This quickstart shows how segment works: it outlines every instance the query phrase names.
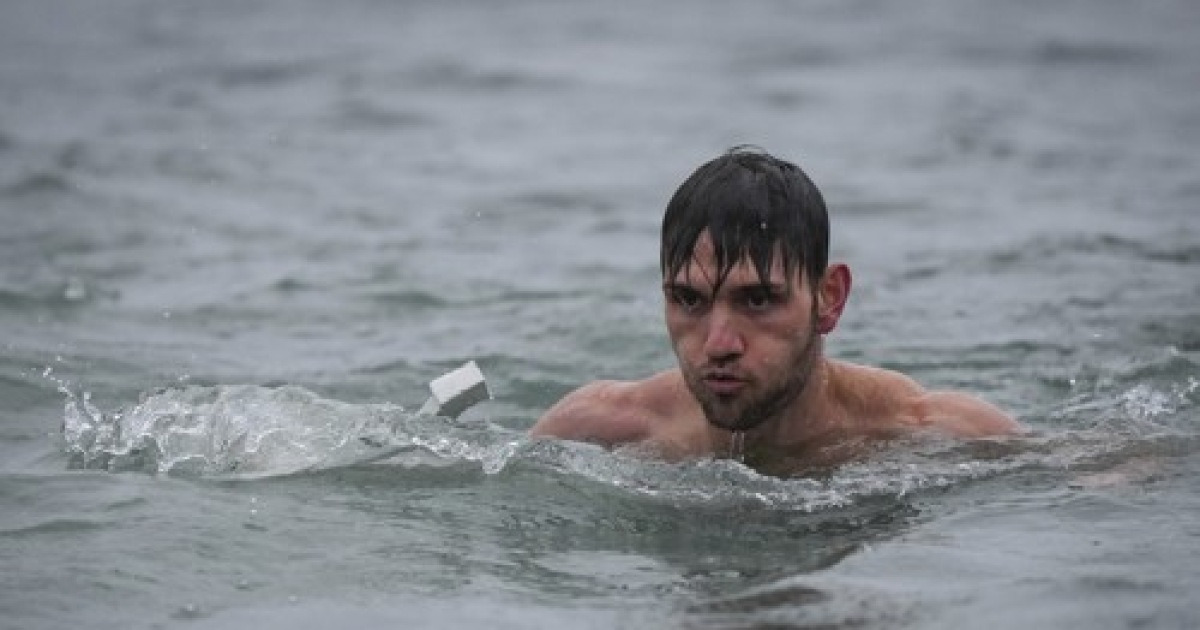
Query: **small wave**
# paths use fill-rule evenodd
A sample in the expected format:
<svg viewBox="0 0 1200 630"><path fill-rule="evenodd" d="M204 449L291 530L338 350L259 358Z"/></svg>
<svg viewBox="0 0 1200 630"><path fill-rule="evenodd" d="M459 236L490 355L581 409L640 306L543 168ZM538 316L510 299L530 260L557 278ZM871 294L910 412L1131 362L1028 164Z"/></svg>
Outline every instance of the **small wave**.
<svg viewBox="0 0 1200 630"><path fill-rule="evenodd" d="M254 385L192 386L165 389L143 396L139 403L108 414L95 407L88 392L76 394L60 384L67 397L63 423L63 437L70 467L224 478L260 478L370 464L419 450L447 462L469 461L491 474L502 469L517 447L506 435L480 427L463 426L445 418L417 416L394 404L354 404L328 399L298 386L267 387ZM411 458L397 463L412 464Z"/></svg>
<svg viewBox="0 0 1200 630"><path fill-rule="evenodd" d="M901 499L922 491L944 488L1038 465L1046 460L1039 447L1010 446L979 450L959 450L960 442L930 438L890 444L873 456L841 467L828 476L784 478L761 474L733 459L709 458L672 462L646 456L630 449L608 452L597 446L557 441L532 442L519 451L512 467L535 466L545 468L564 479L582 479L624 495L658 503L691 508L734 509L757 509L812 514L867 504L877 500ZM1005 454L996 457L996 448Z"/></svg>
<svg viewBox="0 0 1200 630"><path fill-rule="evenodd" d="M368 294L368 298L378 304L389 307L408 308L440 308L449 305L449 301L442 297L432 292L420 290L386 290Z"/></svg>
<svg viewBox="0 0 1200 630"><path fill-rule="evenodd" d="M0 196L6 197L21 198L70 192L74 191L74 186L68 177L58 172L34 172L0 187Z"/></svg>
<svg viewBox="0 0 1200 630"><path fill-rule="evenodd" d="M861 584L814 588L792 576L774 583L749 589L738 593L705 599L688 606L685 611L689 628L769 627L811 628L901 627L909 625L913 617L910 608L886 592Z"/></svg>
<svg viewBox="0 0 1200 630"><path fill-rule="evenodd" d="M1076 42L1060 40L1049 40L1034 49L1033 57L1036 61L1044 64L1063 65L1067 64L1076 65L1133 66L1146 64L1155 60L1157 56L1153 49L1113 42L1096 41L1090 42Z"/></svg>
<svg viewBox="0 0 1200 630"><path fill-rule="evenodd" d="M211 69L218 83L224 88L255 87L267 87L293 82L313 76L323 68L323 62L319 60L297 59L299 60L247 60Z"/></svg>
<svg viewBox="0 0 1200 630"><path fill-rule="evenodd" d="M61 279L45 279L33 280L21 286L0 286L0 307L16 310L31 309L54 309L74 306L88 301L99 293L91 284L76 276L71 276Z"/></svg>
<svg viewBox="0 0 1200 630"><path fill-rule="evenodd" d="M731 71L738 75L784 71L790 71L806 68L818 68L838 65L848 61L848 55L834 47L820 42L796 42L790 38L786 41L764 41L736 53L729 65Z"/></svg>
<svg viewBox="0 0 1200 630"><path fill-rule="evenodd" d="M1200 400L1200 367L1194 353L1173 348L1168 348L1153 354L1129 357L1117 364L1089 368L1068 380L1075 393L1050 414L1050 420L1056 425L1074 429L1118 433L1123 435L1144 436L1167 432L1195 433L1197 429L1196 410Z"/></svg>
<svg viewBox="0 0 1200 630"><path fill-rule="evenodd" d="M562 78L514 68L496 69L467 64L451 59L438 59L416 65L404 78L406 83L410 82L424 88L487 92L492 93L529 90L544 91L561 87L566 82Z"/></svg>
<svg viewBox="0 0 1200 630"><path fill-rule="evenodd" d="M339 105L332 117L332 123L343 129L357 130L373 132L380 131L426 128L434 126L438 120L432 115L424 112L394 109L363 100L347 100Z"/></svg>
<svg viewBox="0 0 1200 630"><path fill-rule="evenodd" d="M981 261L986 270L1001 270L1034 266L1040 269L1049 261L1067 260L1092 256L1122 256L1130 259L1161 263L1188 265L1200 260L1200 248L1189 243L1172 244L1148 241L1105 233L1062 236L1039 236L1022 243L1019 247L990 254Z"/></svg>
<svg viewBox="0 0 1200 630"><path fill-rule="evenodd" d="M0 537L12 538L31 537L44 534L78 535L87 532L102 529L106 524L93 520L77 518L58 518L43 521L38 523L0 530Z"/></svg>

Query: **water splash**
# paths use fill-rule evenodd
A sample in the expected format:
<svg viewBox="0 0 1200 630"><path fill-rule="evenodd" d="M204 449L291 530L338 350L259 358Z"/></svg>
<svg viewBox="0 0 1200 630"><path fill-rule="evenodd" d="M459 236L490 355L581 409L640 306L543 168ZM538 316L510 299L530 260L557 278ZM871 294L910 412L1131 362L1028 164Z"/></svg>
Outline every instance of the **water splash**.
<svg viewBox="0 0 1200 630"><path fill-rule="evenodd" d="M96 408L87 392L77 394L67 391L62 434L71 467L81 468L206 476L262 477L366 464L418 450L449 460L477 462L489 475L501 471L516 449L512 441L496 441L497 435L462 427L445 418L417 416L394 404L353 404L324 398L297 386L270 387L235 385L231 386L192 386L164 389L142 397L138 404L107 414Z"/></svg>
<svg viewBox="0 0 1200 630"><path fill-rule="evenodd" d="M849 507L881 498L894 499L928 489L943 488L1039 465L1045 460L1037 448L1014 446L1000 447L1007 454L990 459L981 459L981 453L961 450L959 442L932 440L923 442L914 440L911 444L894 444L886 454L843 466L829 476L785 478L764 475L734 459L724 457L671 462L655 459L633 450L607 453L596 447L567 443L547 443L526 453L525 462L536 459L565 477L583 478L601 486L614 488L625 494L681 507L777 510L791 512L814 513Z"/></svg>
<svg viewBox="0 0 1200 630"><path fill-rule="evenodd" d="M1090 388L1032 421L1042 430L1025 437L964 442L924 437L891 443L822 477L782 479L759 474L740 460L744 446L735 436L727 457L668 463L633 449L608 450L584 444L529 439L522 433L481 422L460 423L444 418L417 416L393 404L353 404L323 398L298 386L266 387L247 385L174 387L144 395L138 403L110 413L98 409L87 392L75 393L64 383L58 383L66 398L62 436L71 467L218 477L267 477L382 462L408 467L466 464L488 475L534 475L588 492L671 505L820 512L959 486L1020 471L1048 472L1067 483L1077 474L1102 471L1136 458L1160 458L1200 451L1195 411L1200 385L1190 371L1172 371L1160 380L1123 379L1114 387Z"/></svg>

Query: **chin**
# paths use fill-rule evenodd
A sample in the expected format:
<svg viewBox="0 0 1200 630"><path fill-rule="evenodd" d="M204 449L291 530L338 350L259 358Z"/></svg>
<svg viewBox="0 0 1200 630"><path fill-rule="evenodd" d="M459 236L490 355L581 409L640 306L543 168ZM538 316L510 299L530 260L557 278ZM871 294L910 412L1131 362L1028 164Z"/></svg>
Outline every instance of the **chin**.
<svg viewBox="0 0 1200 630"><path fill-rule="evenodd" d="M766 419L765 417L748 417L744 414L730 413L715 413L710 409L706 409L705 412L706 419L710 425L723 430L733 432L744 432L760 426Z"/></svg>

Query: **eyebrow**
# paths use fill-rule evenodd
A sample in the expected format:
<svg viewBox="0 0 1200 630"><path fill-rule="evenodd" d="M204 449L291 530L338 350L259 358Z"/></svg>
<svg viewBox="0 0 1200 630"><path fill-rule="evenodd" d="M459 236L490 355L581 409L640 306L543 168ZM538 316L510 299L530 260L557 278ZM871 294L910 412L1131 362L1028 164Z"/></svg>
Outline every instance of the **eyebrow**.
<svg viewBox="0 0 1200 630"><path fill-rule="evenodd" d="M692 290L696 290L696 286L684 282L670 281L664 281L661 288L665 291L670 291L682 289Z"/></svg>
<svg viewBox="0 0 1200 630"><path fill-rule="evenodd" d="M768 295L779 298L785 298L791 294L791 290L789 286L785 284L774 282L762 282L742 285L733 285L728 287L729 292L736 296L741 296L749 294L754 291L765 290Z"/></svg>
<svg viewBox="0 0 1200 630"><path fill-rule="evenodd" d="M689 272L694 266L689 264L678 269L669 279L665 278L662 285L664 291L671 291L681 289L697 290L702 285L706 284L718 293L722 287L729 286L732 291L740 291L758 289L765 289L774 295L791 296L790 282L785 279L764 278L756 273L758 280L739 285L727 285L732 274L728 273L719 278L718 282L714 285L713 280L702 265L697 265L696 269L702 277L695 282L691 282L686 279L694 276ZM709 290L703 293L710 294ZM691 258L695 261L695 255Z"/></svg>
<svg viewBox="0 0 1200 630"><path fill-rule="evenodd" d="M759 282L735 285L725 284L729 291L734 292L738 292L750 290L765 289L773 294L784 295L788 294L790 291L789 285L785 283L768 281L764 282ZM674 280L668 280L663 282L662 287L664 291L668 291L681 289L698 290L697 284Z"/></svg>

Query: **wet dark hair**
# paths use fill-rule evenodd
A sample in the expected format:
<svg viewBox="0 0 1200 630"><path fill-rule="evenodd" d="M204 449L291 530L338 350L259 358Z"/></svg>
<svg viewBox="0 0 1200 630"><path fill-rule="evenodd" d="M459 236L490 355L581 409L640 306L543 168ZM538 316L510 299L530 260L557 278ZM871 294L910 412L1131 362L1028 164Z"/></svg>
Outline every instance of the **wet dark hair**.
<svg viewBox="0 0 1200 630"><path fill-rule="evenodd" d="M822 195L806 174L796 165L773 156L758 147L741 145L702 165L681 184L668 203L662 222L660 261L664 279L672 279L690 263L697 240L706 230L711 234L719 275L714 280L718 289L737 262L749 257L763 283L767 282L777 245L787 277L803 268L814 288L828 265L829 227L827 211Z"/></svg>

